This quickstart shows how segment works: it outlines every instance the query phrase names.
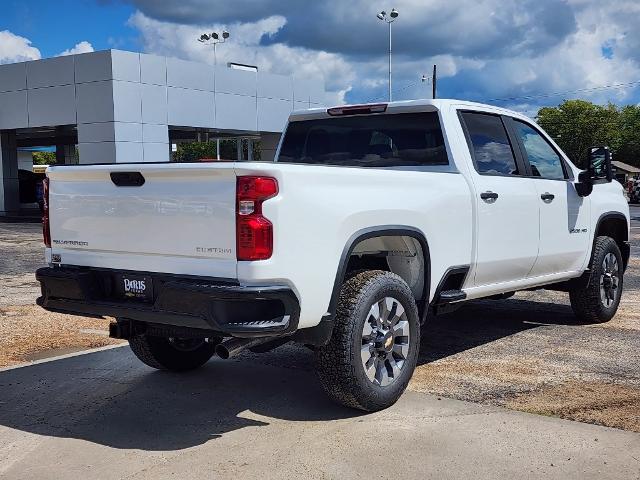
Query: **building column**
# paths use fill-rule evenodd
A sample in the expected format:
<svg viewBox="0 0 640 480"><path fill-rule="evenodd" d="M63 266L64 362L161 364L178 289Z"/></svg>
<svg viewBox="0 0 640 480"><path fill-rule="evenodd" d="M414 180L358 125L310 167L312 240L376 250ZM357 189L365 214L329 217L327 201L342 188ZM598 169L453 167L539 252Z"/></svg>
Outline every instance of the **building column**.
<svg viewBox="0 0 640 480"><path fill-rule="evenodd" d="M146 124L131 122L103 122L90 124L78 124L79 160L81 164L100 163L162 162L169 162L169 145L168 126L159 124Z"/></svg>
<svg viewBox="0 0 640 480"><path fill-rule="evenodd" d="M261 155L261 161L273 161L275 156L276 151L280 140L281 134L279 133L261 133L260 139Z"/></svg>
<svg viewBox="0 0 640 480"><path fill-rule="evenodd" d="M65 148L64 144L56 144L56 164L60 165L64 165L65 163Z"/></svg>
<svg viewBox="0 0 640 480"><path fill-rule="evenodd" d="M19 198L18 164L16 138L15 131L11 130L0 131L0 215L14 214L18 212L20 207Z"/></svg>

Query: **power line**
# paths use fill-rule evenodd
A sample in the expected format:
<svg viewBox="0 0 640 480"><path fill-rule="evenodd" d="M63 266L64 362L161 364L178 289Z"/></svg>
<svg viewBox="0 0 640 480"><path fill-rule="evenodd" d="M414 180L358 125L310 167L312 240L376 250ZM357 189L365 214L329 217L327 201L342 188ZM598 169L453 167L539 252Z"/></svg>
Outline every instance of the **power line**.
<svg viewBox="0 0 640 480"><path fill-rule="evenodd" d="M510 97L486 99L485 101L508 101L524 99L547 98L549 97L560 96L568 94L586 92L614 88L622 88L640 84L640 80L631 82L614 84L605 85L594 87L578 89L570 91L548 93L544 93L528 95Z"/></svg>
<svg viewBox="0 0 640 480"><path fill-rule="evenodd" d="M410 88L419 84L425 83L427 80L431 80L433 76L427 76L429 77L424 77L424 81L422 78L418 81L410 83L399 89L395 90L393 90L393 93L396 94L404 91ZM374 101L381 100L385 98L386 97L382 95L377 97L369 99L366 103L370 103Z"/></svg>
<svg viewBox="0 0 640 480"><path fill-rule="evenodd" d="M604 85L598 86L559 92L542 93L518 96L484 99L480 101L487 102L495 102L532 99L541 98L548 98L565 95L579 93L589 92L608 89L616 89L640 85L640 80L630 82ZM393 91L395 95L419 84L423 83L427 80L432 80L433 76L430 76L415 82L410 83L399 89ZM368 103L386 98L382 95L370 99L366 102ZM606 115L606 113L598 113L595 115Z"/></svg>

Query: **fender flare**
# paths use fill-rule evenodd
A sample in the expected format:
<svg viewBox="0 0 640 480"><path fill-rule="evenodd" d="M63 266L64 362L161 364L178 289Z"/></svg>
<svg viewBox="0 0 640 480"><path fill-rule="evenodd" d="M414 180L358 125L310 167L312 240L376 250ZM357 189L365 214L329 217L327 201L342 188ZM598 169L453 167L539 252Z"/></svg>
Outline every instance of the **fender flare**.
<svg viewBox="0 0 640 480"><path fill-rule="evenodd" d="M335 316L340 290L346 276L348 261L356 245L362 241L370 238L388 236L408 236L418 241L422 249L424 260L424 289L422 297L418 303L418 310L421 322L424 321L429 305L430 286L431 266L429 245L423 232L413 227L401 225L386 225L382 226L369 227L355 232L347 241L340 258L335 278L328 310L329 316L332 321Z"/></svg>
<svg viewBox="0 0 640 480"><path fill-rule="evenodd" d="M623 220L627 228L627 232L628 234L629 225L627 221L627 217L623 214L619 212L613 211L609 211L601 214L598 219L595 225L594 232L594 242L595 240L596 234L599 229L601 225L605 220L612 219L616 219Z"/></svg>
<svg viewBox="0 0 640 480"><path fill-rule="evenodd" d="M602 223L607 220L612 219L623 220L626 226L626 239L623 239L620 248L623 258L623 271L625 271L630 257L629 234L629 223L626 216L620 212L612 211L601 213L594 227L589 264L591 263L591 259L593 255L593 246L597 237L597 234Z"/></svg>

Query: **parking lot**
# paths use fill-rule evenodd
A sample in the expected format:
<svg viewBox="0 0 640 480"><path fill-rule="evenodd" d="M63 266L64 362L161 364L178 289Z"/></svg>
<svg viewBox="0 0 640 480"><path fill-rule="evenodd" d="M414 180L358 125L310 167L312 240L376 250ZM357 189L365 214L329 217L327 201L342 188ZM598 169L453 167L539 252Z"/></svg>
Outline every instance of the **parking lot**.
<svg viewBox="0 0 640 480"><path fill-rule="evenodd" d="M126 346L0 372L0 474L13 478L87 478L148 478L180 472L183 478L307 476L311 478L380 477L399 475L405 478L463 476L578 478L640 478L640 435L640 408L640 208L632 206L632 260L625 276L625 290L618 315L605 325L576 324L565 294L542 291L519 293L509 300L472 302L456 312L432 319L424 329L419 364L408 391L394 408L369 416L334 406L322 394L312 372L312 353L303 347L285 346L264 355L245 354L232 361L213 360L202 370L181 376L156 372L139 364ZM41 261L39 224L0 224L0 359L7 365L114 343L105 336L106 321L47 314L32 304L39 292L32 273ZM388 462L374 455L377 443L386 442Z"/></svg>

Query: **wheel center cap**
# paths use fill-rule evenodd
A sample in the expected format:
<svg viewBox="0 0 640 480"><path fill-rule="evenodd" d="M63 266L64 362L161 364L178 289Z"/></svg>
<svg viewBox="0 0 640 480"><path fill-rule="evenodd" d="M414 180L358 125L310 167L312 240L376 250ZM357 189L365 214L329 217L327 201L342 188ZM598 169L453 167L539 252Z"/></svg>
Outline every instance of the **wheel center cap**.
<svg viewBox="0 0 640 480"><path fill-rule="evenodd" d="M394 344L394 340L393 335L391 331L388 331L384 336L381 343L382 343L382 349L386 352L390 352L392 349Z"/></svg>
<svg viewBox="0 0 640 480"><path fill-rule="evenodd" d="M379 352L384 353L388 353L393 349L394 343L393 333L390 331L385 332L380 332L375 342L375 347Z"/></svg>

